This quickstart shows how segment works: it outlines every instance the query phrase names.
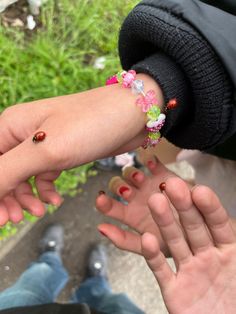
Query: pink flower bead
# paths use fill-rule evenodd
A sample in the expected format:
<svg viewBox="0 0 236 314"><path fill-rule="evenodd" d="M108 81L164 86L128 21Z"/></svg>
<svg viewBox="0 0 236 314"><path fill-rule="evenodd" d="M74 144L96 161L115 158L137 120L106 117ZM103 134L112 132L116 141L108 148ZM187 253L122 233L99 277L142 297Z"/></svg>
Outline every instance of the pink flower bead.
<svg viewBox="0 0 236 314"><path fill-rule="evenodd" d="M157 99L153 90L149 90L146 94L145 97L143 96L137 99L136 104L141 107L143 112L147 112L152 106L157 104Z"/></svg>
<svg viewBox="0 0 236 314"><path fill-rule="evenodd" d="M136 72L133 70L131 70L126 73L124 73L123 78L122 86L126 88L130 88L132 84L135 79L136 76Z"/></svg>
<svg viewBox="0 0 236 314"><path fill-rule="evenodd" d="M111 85L119 83L118 82L117 76L115 75L107 79L106 84L107 85Z"/></svg>

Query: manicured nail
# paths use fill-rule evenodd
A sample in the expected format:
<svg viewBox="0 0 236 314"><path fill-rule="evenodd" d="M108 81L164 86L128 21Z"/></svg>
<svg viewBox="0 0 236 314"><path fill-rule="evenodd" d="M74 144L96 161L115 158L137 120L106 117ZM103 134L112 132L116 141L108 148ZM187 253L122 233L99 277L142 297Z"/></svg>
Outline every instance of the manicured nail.
<svg viewBox="0 0 236 314"><path fill-rule="evenodd" d="M129 188L125 186L121 186L123 187L120 187L119 192L121 195L125 192L129 190Z"/></svg>
<svg viewBox="0 0 236 314"><path fill-rule="evenodd" d="M100 234L105 237L107 237L106 233L104 231L100 230L99 229Z"/></svg>
<svg viewBox="0 0 236 314"><path fill-rule="evenodd" d="M160 183L159 188L161 192L165 191L166 187L166 183L165 182L161 182L163 183Z"/></svg>
<svg viewBox="0 0 236 314"><path fill-rule="evenodd" d="M139 175L139 172L135 172L132 174L132 178L135 180L136 180L138 175Z"/></svg>
<svg viewBox="0 0 236 314"><path fill-rule="evenodd" d="M105 195L106 194L105 191L101 190L97 193L100 195Z"/></svg>
<svg viewBox="0 0 236 314"><path fill-rule="evenodd" d="M156 165L153 161L148 161L148 163L147 163L149 168L152 169L153 169L157 166Z"/></svg>

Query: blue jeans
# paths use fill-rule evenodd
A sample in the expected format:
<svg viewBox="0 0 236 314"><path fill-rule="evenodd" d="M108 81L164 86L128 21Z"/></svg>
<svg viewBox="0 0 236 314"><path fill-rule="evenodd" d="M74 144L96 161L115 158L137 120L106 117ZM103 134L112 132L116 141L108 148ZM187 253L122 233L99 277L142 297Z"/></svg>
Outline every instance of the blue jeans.
<svg viewBox="0 0 236 314"><path fill-rule="evenodd" d="M53 252L46 252L40 256L37 262L31 264L29 268L24 272L13 286L0 293L0 310L22 306L39 305L53 303L67 282L69 277L67 272L63 265L59 256ZM113 313L114 314L143 314L145 313L138 308L123 294L113 294L107 280L103 277L98 276L86 279L75 292L72 298L72 303L86 303L92 308L105 314Z"/></svg>

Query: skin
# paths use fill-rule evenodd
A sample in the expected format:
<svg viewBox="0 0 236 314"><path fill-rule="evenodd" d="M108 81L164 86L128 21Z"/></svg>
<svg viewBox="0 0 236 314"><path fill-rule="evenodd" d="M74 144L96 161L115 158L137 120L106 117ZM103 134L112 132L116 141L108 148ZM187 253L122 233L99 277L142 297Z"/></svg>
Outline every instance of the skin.
<svg viewBox="0 0 236 314"><path fill-rule="evenodd" d="M147 225L145 232L136 235L107 224L100 225L99 229L117 246L130 251L130 241L136 242L137 252L144 256L159 285L169 313L174 314L193 314L197 313L218 314L226 313L230 314L235 312L236 304L234 296L236 292L236 237L231 220L215 194L212 190L204 186L196 186L192 189L182 180L174 175L166 179L166 189L164 193L153 193L149 198L147 203L153 220L152 224ZM176 273L170 268L162 251L160 237L153 232L154 223L159 231L174 260L176 267ZM106 202L105 195L100 195L97 200L97 209ZM125 223L129 226L133 224L131 216L126 215ZM179 215L178 221L173 213L173 207ZM111 206L110 211L115 208ZM107 208L106 214L110 212Z"/></svg>
<svg viewBox="0 0 236 314"><path fill-rule="evenodd" d="M129 203L126 205L106 195L99 196L96 201L96 206L98 210L107 216L114 218L126 224L140 234L143 234L148 231L155 235L159 239L161 247L164 253L169 257L170 254L163 240L158 227L156 225L153 219L147 204L149 197L158 190L160 183L171 177L176 175L170 171L156 159L152 159L150 163L146 163L152 175L147 176L140 170L133 167L127 167L123 173L122 177L113 177L109 184L109 189L115 194L121 196ZM141 255L141 245L139 240L136 241L137 235L128 231L123 231L119 230L121 232L120 237L115 239L116 243L119 248L128 250ZM120 187L124 187L129 188L122 195L120 192ZM115 232L118 230L116 226L112 226Z"/></svg>
<svg viewBox="0 0 236 314"><path fill-rule="evenodd" d="M61 196L55 191L54 180L60 175L63 170L72 168L97 159L134 149L141 145L145 137L144 128L147 116L134 104L138 96L133 95L130 90L123 88L118 85L112 85L99 88L77 94L41 100L24 104L15 105L5 110L0 117L0 135L1 139L0 150L2 154L0 158L0 226L10 221L17 223L23 219L23 209L27 210L36 216L42 216L45 210L43 202L60 205L62 201ZM155 90L160 106L163 107L163 98L161 90L154 80L146 75L140 74L136 77L145 81L145 88ZM47 134L45 140L39 143L33 143L32 138L37 131L43 131ZM35 183L39 194L39 198L33 195L31 185L27 182L30 177L35 177Z"/></svg>

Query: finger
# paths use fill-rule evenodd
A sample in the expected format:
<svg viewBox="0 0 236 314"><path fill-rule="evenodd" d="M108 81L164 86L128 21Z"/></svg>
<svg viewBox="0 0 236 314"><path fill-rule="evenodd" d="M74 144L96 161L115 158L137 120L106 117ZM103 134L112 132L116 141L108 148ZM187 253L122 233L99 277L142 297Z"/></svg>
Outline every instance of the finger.
<svg viewBox="0 0 236 314"><path fill-rule="evenodd" d="M126 219L126 205L122 204L124 203L119 202L112 198L104 194L100 195L96 198L96 208L102 213L106 216L113 218L122 222L125 223Z"/></svg>
<svg viewBox="0 0 236 314"><path fill-rule="evenodd" d="M20 182L28 181L28 178L43 172L51 171L57 168L58 164L54 161L54 147L52 142L53 140L51 134L50 139L46 138L43 142L37 143L33 143L32 137L30 137L15 147L4 154L0 156L0 198L9 193L17 187Z"/></svg>
<svg viewBox="0 0 236 314"><path fill-rule="evenodd" d="M195 253L206 249L213 245L212 241L210 237L203 218L194 204L192 200L191 192L187 184L181 179L177 177L169 178L166 182L166 186L165 191L166 195L171 202L178 213L181 224L187 236L191 250Z"/></svg>
<svg viewBox="0 0 236 314"><path fill-rule="evenodd" d="M204 217L208 228L216 245L220 246L226 244L230 244L235 243L236 238L231 225L229 216L227 212L222 205L220 201L214 192L209 188L205 186L196 186L192 191L192 198L194 203Z"/></svg>
<svg viewBox="0 0 236 314"><path fill-rule="evenodd" d="M9 220L9 216L6 206L3 201L0 201L0 226L4 226L8 221Z"/></svg>
<svg viewBox="0 0 236 314"><path fill-rule="evenodd" d="M54 181L58 178L61 173L60 171L51 171L53 172L49 172L38 175L35 178L35 183L40 199L44 202L55 205L56 206L60 206L63 201L62 197L60 195L56 190L55 188Z"/></svg>
<svg viewBox="0 0 236 314"><path fill-rule="evenodd" d="M115 194L121 197L128 202L129 202L135 197L136 191L135 193L135 188L130 186L129 184L120 177L118 176L116 176L112 178L109 183L109 190Z"/></svg>
<svg viewBox="0 0 236 314"><path fill-rule="evenodd" d="M21 207L28 211L33 215L39 217L43 216L45 212L45 208L42 202L36 197L34 195L32 191L32 188L30 184L26 182L24 182L19 185L15 191L15 196Z"/></svg>
<svg viewBox="0 0 236 314"><path fill-rule="evenodd" d="M152 234L146 233L142 236L141 240L142 254L144 257L149 267L153 273L159 284L162 291L167 287L170 285L171 281L175 279L175 275L174 273L167 262L167 261L160 249L160 247L156 237Z"/></svg>
<svg viewBox="0 0 236 314"><path fill-rule="evenodd" d="M131 186L133 186L137 188L140 188L145 184L146 178L145 174L140 170L134 167L125 167L123 171L122 172L122 176L123 178L126 182L131 184Z"/></svg>
<svg viewBox="0 0 236 314"><path fill-rule="evenodd" d="M151 173L152 174L156 176L163 176L163 178L165 181L168 177L177 176L165 167L164 163L163 165L156 156L152 156L152 158L151 158L145 162L145 166L148 168Z"/></svg>
<svg viewBox="0 0 236 314"><path fill-rule="evenodd" d="M118 227L114 225L108 224L102 224L98 226L98 228L99 232L104 236L105 236L118 248L127 251L139 254L141 254L141 237L138 235L129 231L123 230Z"/></svg>
<svg viewBox="0 0 236 314"><path fill-rule="evenodd" d="M144 165L147 166L147 162L150 161L156 162L155 161L155 157L156 149L151 147L147 148L148 149L144 149L141 147L137 149L136 150L137 155L136 157L139 162Z"/></svg>
<svg viewBox="0 0 236 314"><path fill-rule="evenodd" d="M176 263L176 265L187 262L192 257L192 253L184 237L183 233L175 219L172 211L169 205L167 198L163 194L157 193L152 195L148 201L148 205L151 211L154 220L159 227L163 238L165 242L169 248L170 252Z"/></svg>
<svg viewBox="0 0 236 314"><path fill-rule="evenodd" d="M9 217L10 221L16 224L23 220L24 218L23 211L20 205L17 201L14 196L8 195L3 199L3 200L8 212Z"/></svg>

